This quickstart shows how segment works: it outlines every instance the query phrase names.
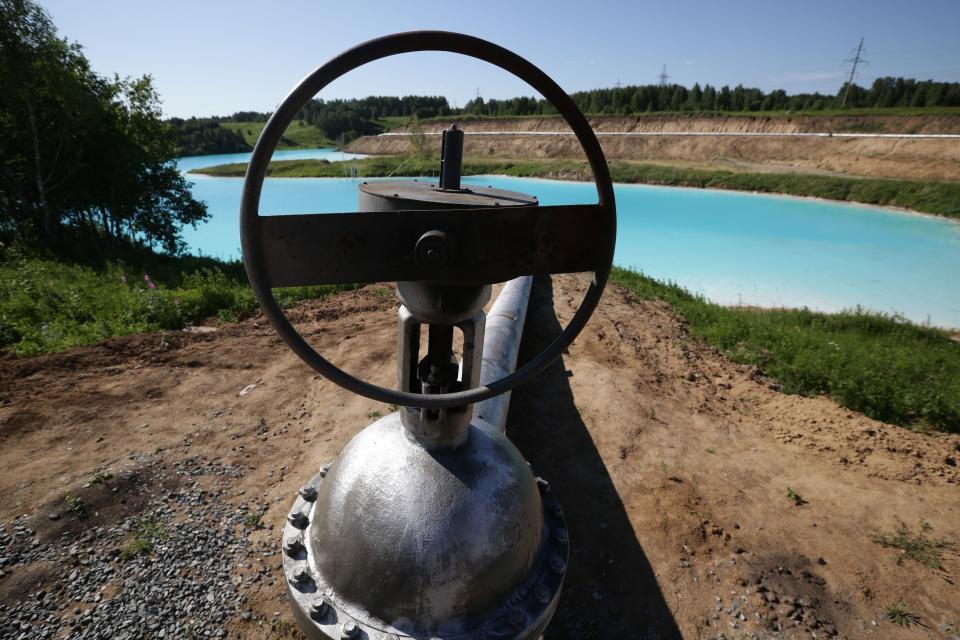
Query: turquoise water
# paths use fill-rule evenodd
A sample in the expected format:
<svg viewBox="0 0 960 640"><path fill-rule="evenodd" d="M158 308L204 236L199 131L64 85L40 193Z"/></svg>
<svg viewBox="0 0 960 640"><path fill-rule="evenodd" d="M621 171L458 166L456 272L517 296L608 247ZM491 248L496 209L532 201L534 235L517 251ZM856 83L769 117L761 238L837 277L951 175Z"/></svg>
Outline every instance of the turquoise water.
<svg viewBox="0 0 960 640"><path fill-rule="evenodd" d="M618 236L615 264L632 267L658 279L671 280L722 304L798 307L832 311L859 306L873 310L902 314L913 321L947 327L960 326L960 224L945 219L824 201L720 191L617 184ZM223 258L239 258L238 212L242 179L190 176L195 195L208 203L211 221L195 230L186 228L184 236L192 251ZM267 179L260 204L264 214L351 211L357 208L357 183L351 179ZM466 177L464 183L490 185L537 195L544 205L597 201L592 184L494 176ZM182 159L190 167L245 161L247 154ZM311 151L276 152L275 158L330 157L330 151L313 150L310 156Z"/></svg>

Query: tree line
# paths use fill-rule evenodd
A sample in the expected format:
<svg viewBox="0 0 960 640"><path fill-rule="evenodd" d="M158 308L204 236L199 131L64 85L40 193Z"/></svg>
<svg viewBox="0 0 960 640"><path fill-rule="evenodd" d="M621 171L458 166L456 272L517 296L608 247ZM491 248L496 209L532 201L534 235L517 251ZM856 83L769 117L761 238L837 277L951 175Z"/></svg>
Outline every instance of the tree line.
<svg viewBox="0 0 960 640"><path fill-rule="evenodd" d="M0 239L13 240L29 246L62 246L79 238L95 239L99 246L130 242L175 253L183 249L180 227L206 219L206 205L195 200L174 162L178 150L168 125L161 120L160 101L149 75L134 79L106 78L94 73L80 46L59 37L49 15L32 0L0 0L0 129Z"/></svg>
<svg viewBox="0 0 960 640"><path fill-rule="evenodd" d="M312 99L295 117L300 123L316 127L329 139L344 144L360 136L377 134L385 130L381 119L393 117L432 117L449 115L454 112L446 98L439 96L424 96L411 95L402 97L390 96L372 96L356 99L338 99L332 100ZM270 116L270 112L238 111L231 115L188 119L172 118L167 121L177 138L177 142L183 155L195 155L249 151L250 147L240 133L220 126L224 122L266 122Z"/></svg>
<svg viewBox="0 0 960 640"><path fill-rule="evenodd" d="M768 111L817 111L826 109L960 106L960 83L921 81L905 78L884 77L876 79L869 88L844 83L835 95L816 93L787 94L782 88L766 92L757 88L702 85L698 83L691 88L676 84L626 86L577 92L570 95L582 112L592 115L626 115L656 112L745 112ZM552 115L557 111L546 100L529 97L518 97L500 100L478 97L465 105L461 113L486 116Z"/></svg>
<svg viewBox="0 0 960 640"><path fill-rule="evenodd" d="M184 156L247 152L253 150L239 131L225 128L220 125L221 120L216 118L199 118L193 117L188 119L176 118L171 118L166 121L176 141L179 155Z"/></svg>
<svg viewBox="0 0 960 640"><path fill-rule="evenodd" d="M570 95L582 112L591 115L627 115L658 112L745 113L764 111L821 111L826 109L960 106L960 83L935 82L896 77L877 78L869 88L844 83L835 95L816 93L789 94L781 88L767 92L757 88L703 85L695 84L690 88L677 84L627 86L576 92ZM300 122L317 127L330 139L342 144L361 136L378 134L385 129L382 119L393 117L414 117L425 118L454 115L504 116L554 115L557 111L546 100L523 96L505 99L472 99L461 109L452 108L445 97L437 96L371 96L366 98L342 100L311 100L297 116ZM241 111L229 116L204 119L171 120L185 154L224 153L250 150L241 135L218 126L219 122L266 121L271 114L265 112Z"/></svg>

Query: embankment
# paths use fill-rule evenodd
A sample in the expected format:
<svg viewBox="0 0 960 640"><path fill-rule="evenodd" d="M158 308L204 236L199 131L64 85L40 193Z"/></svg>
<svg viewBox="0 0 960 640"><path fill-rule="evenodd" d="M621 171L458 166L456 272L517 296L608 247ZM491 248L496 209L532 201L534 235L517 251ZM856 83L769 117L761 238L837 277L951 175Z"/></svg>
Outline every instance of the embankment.
<svg viewBox="0 0 960 640"><path fill-rule="evenodd" d="M789 134L816 133L841 133L926 135L960 133L960 116L782 116L778 117L712 116L706 117L665 115L632 117L593 117L589 119L609 160L629 160L758 172L819 173L918 180L960 180L960 142L956 139L851 137L793 137ZM568 131L566 124L557 117L525 118L459 119L466 132L485 134L467 137L466 152L472 157L540 159L579 159L584 156L574 136L526 135ZM410 139L403 135L361 137L348 145L346 151L376 155L400 154L410 152ZM439 133L445 123L428 121L422 128L430 145L439 151ZM407 133L403 126L390 133ZM767 136L730 135L761 133Z"/></svg>

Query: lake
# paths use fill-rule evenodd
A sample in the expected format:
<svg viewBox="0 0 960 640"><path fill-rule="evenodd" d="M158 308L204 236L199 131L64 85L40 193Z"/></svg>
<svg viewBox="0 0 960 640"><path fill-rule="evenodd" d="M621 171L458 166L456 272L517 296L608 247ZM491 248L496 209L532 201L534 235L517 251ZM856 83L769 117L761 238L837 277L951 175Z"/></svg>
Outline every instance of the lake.
<svg viewBox="0 0 960 640"><path fill-rule="evenodd" d="M724 191L638 185L616 185L618 216L617 265L635 268L655 278L672 281L722 304L797 307L834 311L855 307L900 314L916 322L955 328L960 326L960 224L951 220L852 204L806 199ZM184 237L192 252L227 259L240 257L238 214L242 179L189 176L195 196L207 202L212 220L196 229L184 229ZM309 213L353 211L357 206L357 181L350 179L277 178L265 180L260 209L268 213ZM465 177L464 184L490 185L536 195L544 205L597 201L593 184L498 176ZM249 153L181 158L181 170L249 160ZM332 161L354 157L328 149L277 151L273 159L325 158Z"/></svg>

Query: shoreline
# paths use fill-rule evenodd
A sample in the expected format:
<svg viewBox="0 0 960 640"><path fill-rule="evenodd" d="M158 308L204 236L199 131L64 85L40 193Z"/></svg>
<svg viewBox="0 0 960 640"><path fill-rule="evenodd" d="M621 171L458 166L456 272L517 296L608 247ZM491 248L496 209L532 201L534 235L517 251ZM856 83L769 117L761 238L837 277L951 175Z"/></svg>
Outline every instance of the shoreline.
<svg viewBox="0 0 960 640"><path fill-rule="evenodd" d="M924 211L897 205L869 203L856 200L834 199L816 195L806 195L790 193L782 191L770 191L676 184L666 184L640 181L628 182L613 180L615 186L675 189L721 193L745 194L759 196L796 199L880 210L892 213L896 213L950 221L954 224L960 224L960 219L953 216ZM481 177L485 176L573 183L591 183L591 179L578 179L574 177L556 177L532 174L515 175L495 172L464 174L464 178ZM218 175L204 170L231 166L229 163L205 167L200 167L181 172L187 176L199 176L216 179L243 179L244 175ZM338 176L269 176L265 179L276 180L291 180L310 179L333 180L354 179ZM424 176L400 175L398 176L368 176L364 179L416 178ZM841 177L847 180L858 180L863 179L858 177ZM298 160L279 160L273 162L295 162ZM365 156L389 158L393 156ZM773 174L777 175L794 175L792 174Z"/></svg>

